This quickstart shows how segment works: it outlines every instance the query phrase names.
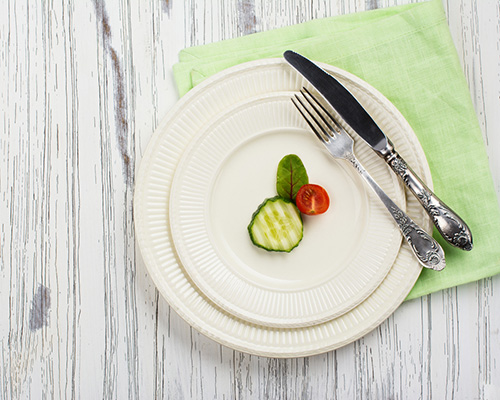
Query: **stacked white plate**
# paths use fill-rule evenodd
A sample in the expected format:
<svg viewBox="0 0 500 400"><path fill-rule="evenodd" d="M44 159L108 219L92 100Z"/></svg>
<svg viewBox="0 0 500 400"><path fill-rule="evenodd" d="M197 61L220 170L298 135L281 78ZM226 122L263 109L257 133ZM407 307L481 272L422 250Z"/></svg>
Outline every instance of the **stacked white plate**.
<svg viewBox="0 0 500 400"><path fill-rule="evenodd" d="M308 83L281 59L269 59L238 65L209 78L182 98L161 123L151 140L142 160L136 182L134 205L137 239L147 268L158 289L175 311L195 328L212 339L238 350L268 357L296 357L317 354L340 347L361 337L383 322L402 302L415 282L421 269L385 208L349 165L328 155L292 104L291 96ZM279 161L287 154L298 154L306 167L310 182L319 184L327 190L331 199L330 209L323 215L304 218L304 239L291 253L268 252L251 244L247 229L253 213L264 199L276 195L276 172ZM412 129L394 106L376 90L355 76L331 66L319 64L350 89L394 143L399 152L424 180L431 186L430 172L422 149ZM430 232L431 223L416 199L406 193L398 179L378 156L354 134L356 155L389 196L421 226Z"/></svg>

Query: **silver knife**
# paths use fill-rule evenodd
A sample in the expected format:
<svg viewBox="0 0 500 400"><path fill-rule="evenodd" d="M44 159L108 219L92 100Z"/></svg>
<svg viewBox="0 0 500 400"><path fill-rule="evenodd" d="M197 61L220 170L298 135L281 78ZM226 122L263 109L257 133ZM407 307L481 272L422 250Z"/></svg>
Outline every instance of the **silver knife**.
<svg viewBox="0 0 500 400"><path fill-rule="evenodd" d="M351 93L336 79L311 61L299 54L292 51L285 51L284 56L285 60L307 79L324 97L342 118L378 155L384 159L391 168L402 180L419 201L431 218L437 229L446 241L458 248L470 251L473 246L472 234L466 223L431 191L395 150L393 145L367 112Z"/></svg>

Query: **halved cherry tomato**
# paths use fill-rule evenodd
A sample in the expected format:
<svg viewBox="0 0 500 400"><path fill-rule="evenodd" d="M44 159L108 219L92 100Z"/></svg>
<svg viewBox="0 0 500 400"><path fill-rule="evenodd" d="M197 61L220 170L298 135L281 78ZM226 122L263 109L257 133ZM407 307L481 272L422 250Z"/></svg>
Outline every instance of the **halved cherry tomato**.
<svg viewBox="0 0 500 400"><path fill-rule="evenodd" d="M317 215L326 212L329 207L330 201L329 197L325 189L319 185L313 184L306 184L301 187L298 192L296 198L296 204L299 210L303 213L309 215Z"/></svg>

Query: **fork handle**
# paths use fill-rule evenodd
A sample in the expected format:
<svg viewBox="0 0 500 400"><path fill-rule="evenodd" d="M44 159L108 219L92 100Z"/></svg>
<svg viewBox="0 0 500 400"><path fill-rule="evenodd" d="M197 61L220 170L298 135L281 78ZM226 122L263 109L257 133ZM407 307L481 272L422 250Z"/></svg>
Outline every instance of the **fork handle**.
<svg viewBox="0 0 500 400"><path fill-rule="evenodd" d="M469 228L465 222L430 190L407 164L401 156L392 148L384 157L387 163L392 169L402 180L419 201L432 220L438 230L445 240L454 246L463 250L471 251L473 244L472 235Z"/></svg>
<svg viewBox="0 0 500 400"><path fill-rule="evenodd" d="M345 158L350 162L376 193L391 215L397 224L403 236L409 244L411 249L419 261L424 267L439 271L445 267L445 261L444 252L440 245L426 232L421 228L404 212L397 206L374 180L359 162L352 153Z"/></svg>

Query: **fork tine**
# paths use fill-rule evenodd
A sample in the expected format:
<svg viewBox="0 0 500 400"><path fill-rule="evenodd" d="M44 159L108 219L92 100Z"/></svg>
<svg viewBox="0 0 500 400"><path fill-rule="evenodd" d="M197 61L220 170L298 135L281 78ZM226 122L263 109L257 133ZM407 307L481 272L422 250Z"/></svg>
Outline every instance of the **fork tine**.
<svg viewBox="0 0 500 400"><path fill-rule="evenodd" d="M327 143L330 141L330 137L327 134L323 128L322 130L321 125L315 117L306 106L298 95L294 95L295 98L292 98L292 102L298 110L312 130L315 134L322 142ZM302 111L303 108L306 112ZM321 129L319 131L317 127Z"/></svg>
<svg viewBox="0 0 500 400"><path fill-rule="evenodd" d="M331 118L326 109L319 102L316 97L311 94L307 88L304 87L300 90L304 98L315 112L316 114L327 128L326 131L327 135L333 138L335 133L337 133L337 130L326 117L327 116ZM323 126L317 121L318 125Z"/></svg>
<svg viewBox="0 0 500 400"><path fill-rule="evenodd" d="M315 96L304 86L301 91L306 99L311 98L315 103L324 113L319 112L317 108L313 106L321 117L327 126L334 132L339 134L345 132L344 128L340 125L336 119L321 103L316 96ZM328 116L329 120L335 125L333 127L330 122L329 123L324 115ZM304 92L308 94L308 96L305 96ZM310 101L308 102L312 105Z"/></svg>

